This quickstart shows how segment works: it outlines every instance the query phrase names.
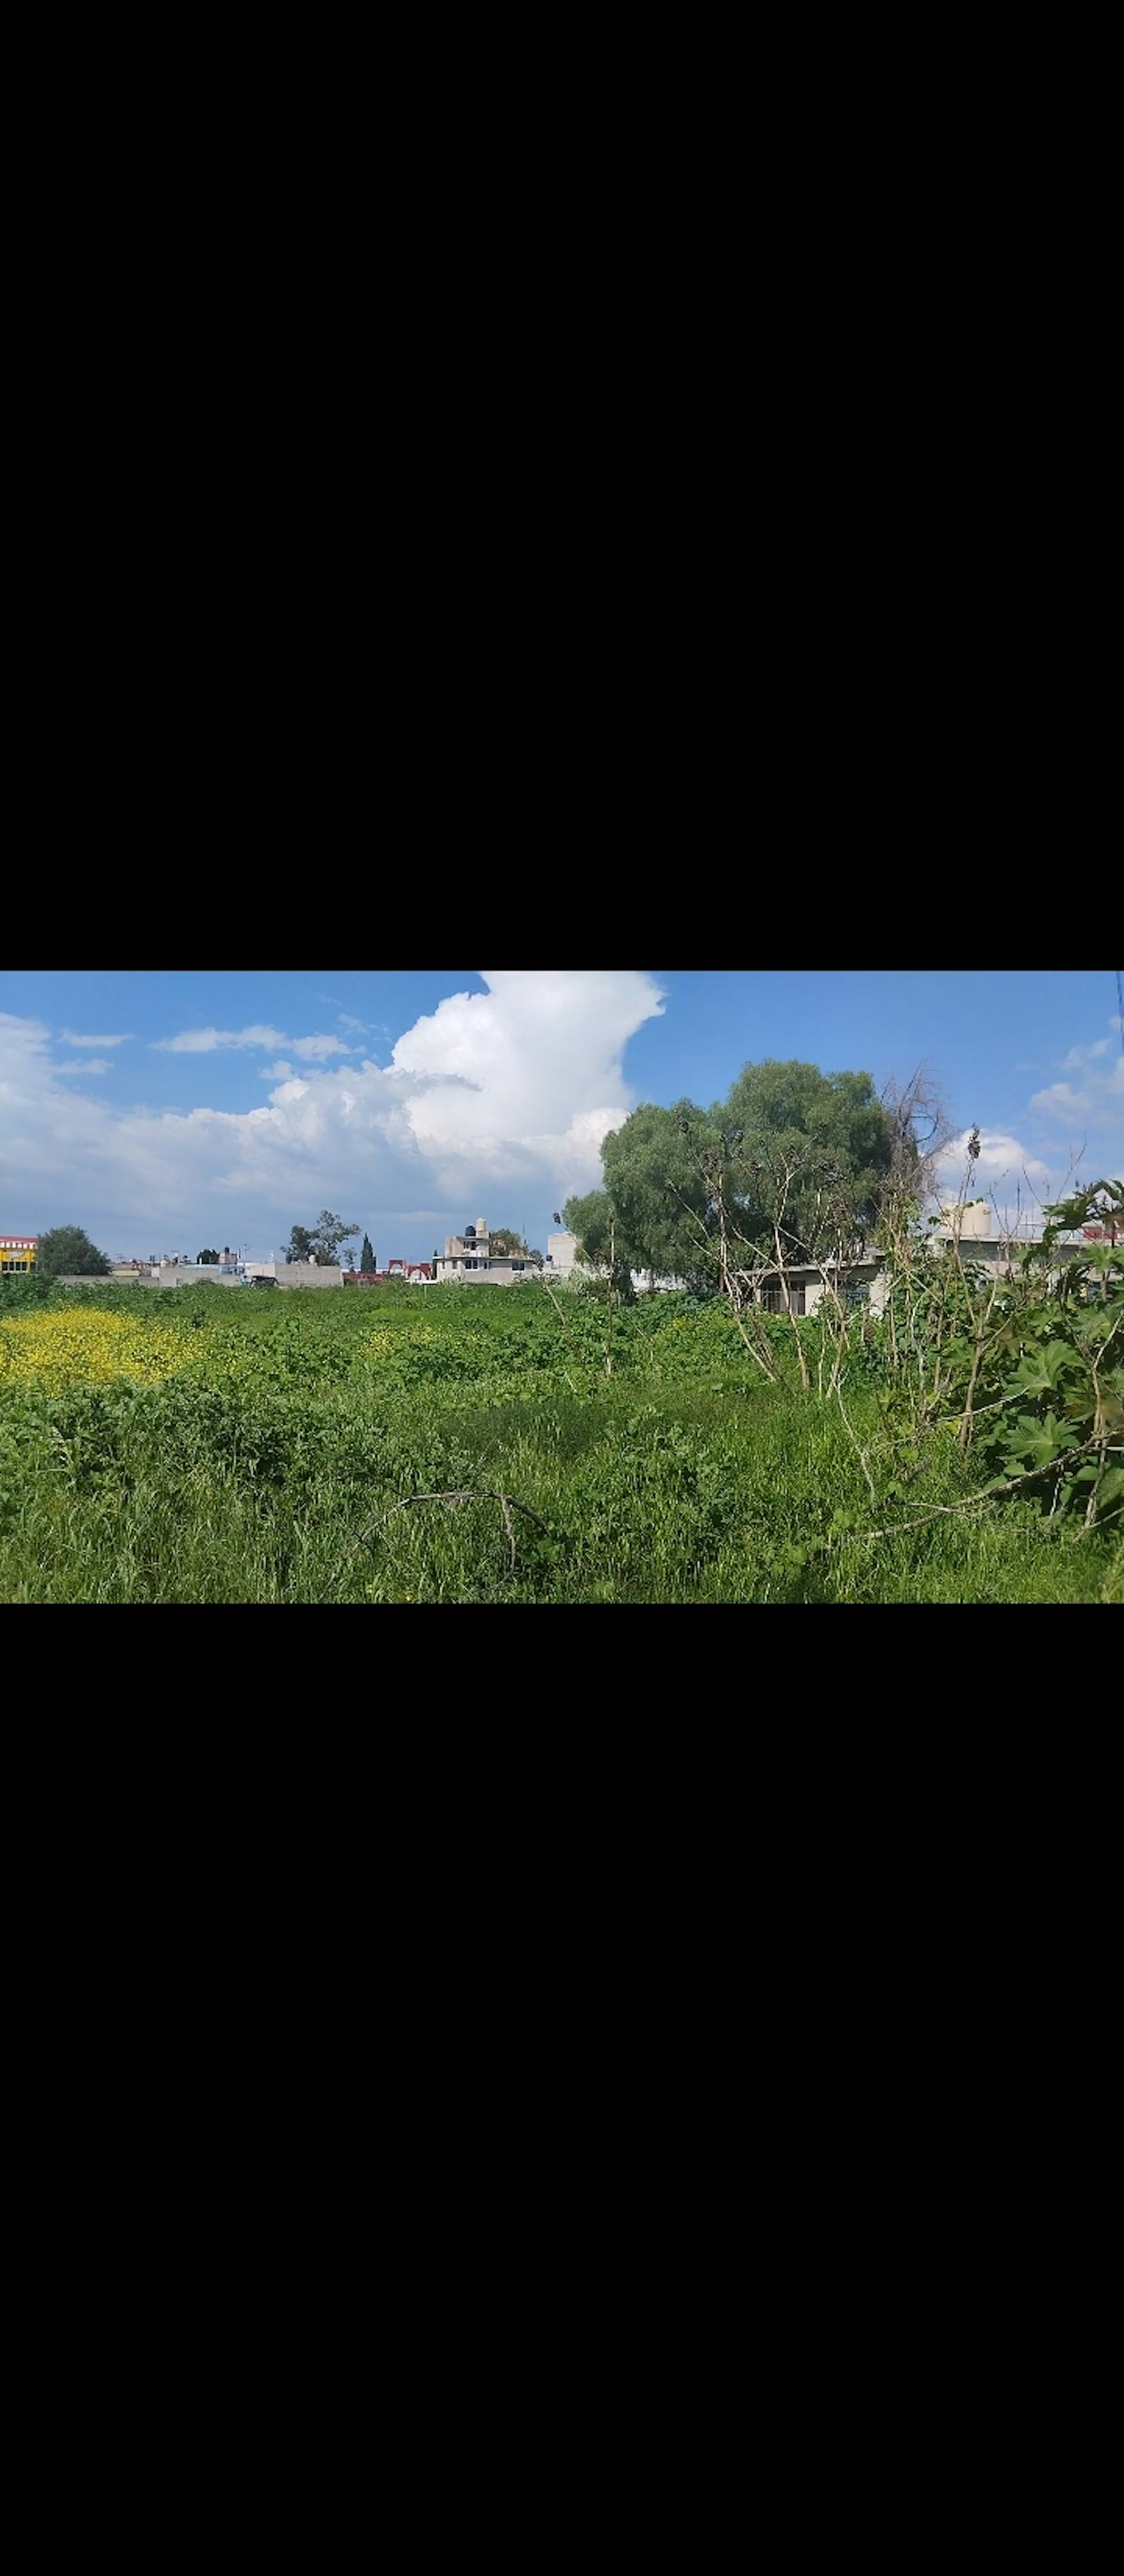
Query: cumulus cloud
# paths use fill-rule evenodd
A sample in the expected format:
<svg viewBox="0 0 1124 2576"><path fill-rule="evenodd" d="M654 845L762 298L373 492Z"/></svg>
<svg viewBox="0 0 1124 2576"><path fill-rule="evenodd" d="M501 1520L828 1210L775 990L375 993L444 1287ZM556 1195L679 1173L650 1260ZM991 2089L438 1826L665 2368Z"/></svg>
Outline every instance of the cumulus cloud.
<svg viewBox="0 0 1124 2576"><path fill-rule="evenodd" d="M202 1239L276 1239L327 1203L383 1224L423 1222L441 1232L483 1211L497 1223L522 1221L537 1200L548 1209L599 1181L601 1138L633 1105L622 1061L628 1039L664 1006L658 987L640 970L497 971L484 975L485 993L452 995L397 1040L389 1064L324 1062L343 1042L293 1041L264 1024L242 1032L188 1031L162 1043L167 1052L207 1054L228 1043L269 1050L273 1087L265 1104L238 1111L121 1109L65 1088L49 1058L49 1031L38 1022L0 1014L0 1180L13 1223L82 1222L98 1238L198 1232Z"/></svg>
<svg viewBox="0 0 1124 2576"><path fill-rule="evenodd" d="M968 1144L973 1131L967 1128L951 1142L939 1161L936 1174L938 1193L942 1199L955 1199L965 1187L968 1198L984 1197L992 1202L1004 1227L1034 1215L1034 1201L1046 1202L1061 1182L1048 1163L1011 1133L983 1128L979 1134L980 1153L969 1169Z"/></svg>
<svg viewBox="0 0 1124 2576"><path fill-rule="evenodd" d="M389 1071L422 1080L411 1103L410 1128L420 1148L430 1153L451 1187L457 1168L474 1159L504 1179L537 1164L544 1175L574 1166L594 1180L599 1176L598 1146L604 1134L626 1114L631 1100L620 1065L625 1042L645 1020L662 1012L662 997L648 976L638 971L479 970L489 989L485 995L453 995L396 1042Z"/></svg>

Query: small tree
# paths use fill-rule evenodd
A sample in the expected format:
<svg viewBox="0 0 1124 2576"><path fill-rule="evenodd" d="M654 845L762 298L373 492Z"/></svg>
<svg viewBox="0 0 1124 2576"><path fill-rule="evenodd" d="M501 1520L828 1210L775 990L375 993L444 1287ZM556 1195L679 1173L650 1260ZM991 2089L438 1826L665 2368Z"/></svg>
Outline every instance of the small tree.
<svg viewBox="0 0 1124 2576"><path fill-rule="evenodd" d="M359 1229L357 1224L347 1222L329 1210L323 1209L312 1231L313 1257L323 1264L331 1266L339 1263L343 1246L353 1241Z"/></svg>
<svg viewBox="0 0 1124 2576"><path fill-rule="evenodd" d="M202 1265L219 1265L221 1257L219 1251L214 1248L204 1248L197 1253L197 1264Z"/></svg>
<svg viewBox="0 0 1124 2576"><path fill-rule="evenodd" d="M110 1262L80 1226L62 1226L49 1231L39 1239L36 1254L36 1268L41 1275L57 1277L61 1275L110 1276Z"/></svg>
<svg viewBox="0 0 1124 2576"><path fill-rule="evenodd" d="M363 1273L373 1273L377 1268L376 1256L368 1233L364 1232L359 1266Z"/></svg>
<svg viewBox="0 0 1124 2576"><path fill-rule="evenodd" d="M501 1228L492 1232L489 1238L490 1252L495 1255L523 1256L527 1253L527 1248L522 1236L512 1229Z"/></svg>
<svg viewBox="0 0 1124 2576"><path fill-rule="evenodd" d="M350 1224L325 1208L312 1228L293 1226L286 1254L287 1260L295 1263L312 1262L332 1266L339 1263L342 1245L353 1240L360 1227L356 1224Z"/></svg>

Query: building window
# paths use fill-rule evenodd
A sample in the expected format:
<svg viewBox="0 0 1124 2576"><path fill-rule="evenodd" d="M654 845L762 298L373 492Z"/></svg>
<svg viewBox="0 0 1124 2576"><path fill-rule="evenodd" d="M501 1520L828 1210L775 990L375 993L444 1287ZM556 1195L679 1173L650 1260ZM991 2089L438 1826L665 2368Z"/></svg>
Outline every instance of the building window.
<svg viewBox="0 0 1124 2576"><path fill-rule="evenodd" d="M791 1313L802 1318L805 1314L805 1288L803 1284L797 1284L790 1287L788 1303L782 1288L768 1288L762 1294L762 1302L767 1311L774 1313Z"/></svg>

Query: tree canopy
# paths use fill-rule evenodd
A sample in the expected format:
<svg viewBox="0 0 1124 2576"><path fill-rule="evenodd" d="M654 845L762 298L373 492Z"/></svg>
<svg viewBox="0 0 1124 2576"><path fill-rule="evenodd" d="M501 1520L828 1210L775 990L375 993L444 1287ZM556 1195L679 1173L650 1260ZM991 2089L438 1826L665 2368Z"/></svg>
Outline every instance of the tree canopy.
<svg viewBox="0 0 1124 2576"><path fill-rule="evenodd" d="M338 1265L342 1246L353 1240L359 1231L358 1223L349 1223L325 1208L312 1228L293 1226L285 1257L291 1262L316 1262L330 1266Z"/></svg>
<svg viewBox="0 0 1124 2576"><path fill-rule="evenodd" d="M856 1252L876 1225L887 1187L905 1188L922 1167L907 1108L884 1106L867 1072L824 1073L813 1064L771 1060L745 1066L726 1097L707 1111L685 1098L668 1109L645 1103L603 1141L604 1189L567 1202L565 1218L593 1266L627 1265L682 1279L697 1290L727 1289L748 1270Z"/></svg>
<svg viewBox="0 0 1124 2576"><path fill-rule="evenodd" d="M365 1273L373 1273L377 1267L375 1253L368 1233L364 1232L359 1263L360 1270Z"/></svg>
<svg viewBox="0 0 1124 2576"><path fill-rule="evenodd" d="M42 1275L59 1277L64 1275L105 1276L110 1275L110 1263L105 1255L91 1240L83 1228L72 1225L53 1228L39 1238L36 1253L36 1269Z"/></svg>

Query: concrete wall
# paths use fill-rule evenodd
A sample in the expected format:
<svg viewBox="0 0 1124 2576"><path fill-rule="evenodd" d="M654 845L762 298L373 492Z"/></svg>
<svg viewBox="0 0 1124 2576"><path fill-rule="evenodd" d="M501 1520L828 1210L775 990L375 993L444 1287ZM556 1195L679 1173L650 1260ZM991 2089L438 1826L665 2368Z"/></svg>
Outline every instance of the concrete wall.
<svg viewBox="0 0 1124 2576"><path fill-rule="evenodd" d="M438 1278L441 1284L454 1284L460 1286L515 1285L538 1279L542 1275L537 1267L528 1266L517 1272L498 1258L491 1259L488 1270L456 1270L441 1261L438 1265Z"/></svg>
<svg viewBox="0 0 1124 2576"><path fill-rule="evenodd" d="M207 1282L226 1287L237 1287L242 1284L234 1268L220 1270L214 1267L200 1267L195 1264L160 1264L156 1284L166 1288Z"/></svg>
<svg viewBox="0 0 1124 2576"><path fill-rule="evenodd" d="M314 1263L278 1263L274 1266L278 1288L342 1288L344 1277L342 1267L321 1265Z"/></svg>

